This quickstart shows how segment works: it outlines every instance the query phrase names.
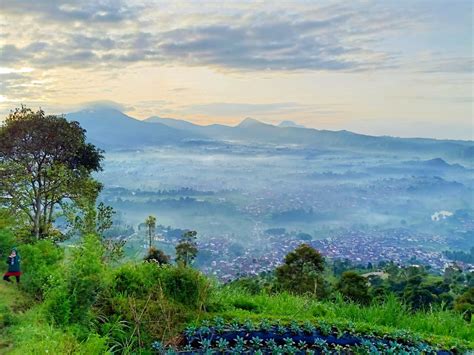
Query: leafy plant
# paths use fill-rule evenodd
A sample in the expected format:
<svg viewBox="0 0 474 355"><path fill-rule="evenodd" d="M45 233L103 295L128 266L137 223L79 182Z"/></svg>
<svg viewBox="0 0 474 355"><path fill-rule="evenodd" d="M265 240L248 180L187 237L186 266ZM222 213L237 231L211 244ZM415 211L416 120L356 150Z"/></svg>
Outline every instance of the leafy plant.
<svg viewBox="0 0 474 355"><path fill-rule="evenodd" d="M290 325L290 331L295 334L299 334L301 331L301 329L298 323L294 321L292 321Z"/></svg>
<svg viewBox="0 0 474 355"><path fill-rule="evenodd" d="M271 324L267 319L263 319L260 324L260 329L263 331L267 332L271 330L272 329L272 325Z"/></svg>
<svg viewBox="0 0 474 355"><path fill-rule="evenodd" d="M244 326L247 331L251 331L255 330L255 326L253 322L249 319L244 322Z"/></svg>
<svg viewBox="0 0 474 355"><path fill-rule="evenodd" d="M314 325L309 321L305 321L304 325L303 326L303 331L308 334L312 334L315 330L316 329Z"/></svg>
<svg viewBox="0 0 474 355"><path fill-rule="evenodd" d="M278 334L285 334L287 332L287 328L284 326L279 324L278 326L277 324L277 329L276 329Z"/></svg>
<svg viewBox="0 0 474 355"><path fill-rule="evenodd" d="M206 350L206 349L210 348L212 343L210 339L206 338L199 340L199 343L202 349Z"/></svg>
<svg viewBox="0 0 474 355"><path fill-rule="evenodd" d="M262 346L263 342L263 341L260 337L256 336L251 338L250 343L253 348L258 349Z"/></svg>
<svg viewBox="0 0 474 355"><path fill-rule="evenodd" d="M320 321L318 325L319 325L319 329L323 335L327 336L328 335L332 332L332 327L330 325L323 321Z"/></svg>
<svg viewBox="0 0 474 355"><path fill-rule="evenodd" d="M217 348L221 351L222 351L226 350L229 345L229 341L223 338L219 338L216 344Z"/></svg>

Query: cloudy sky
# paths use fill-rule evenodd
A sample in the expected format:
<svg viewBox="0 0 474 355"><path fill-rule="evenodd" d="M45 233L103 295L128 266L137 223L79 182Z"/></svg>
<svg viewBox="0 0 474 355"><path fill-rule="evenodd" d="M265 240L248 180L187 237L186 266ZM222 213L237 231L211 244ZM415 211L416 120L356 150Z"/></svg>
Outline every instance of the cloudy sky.
<svg viewBox="0 0 474 355"><path fill-rule="evenodd" d="M310 127L339 130L346 129L367 134L467 139L473 139L473 1L333 1L253 2L248 1L206 2L94 0L90 1L28 0L0 0L0 112L3 118L13 107L23 104L56 113L67 113L93 103L103 103L116 107L137 118L144 118L154 115L187 119L200 124L216 123L235 124L247 116L271 123L290 119Z"/></svg>

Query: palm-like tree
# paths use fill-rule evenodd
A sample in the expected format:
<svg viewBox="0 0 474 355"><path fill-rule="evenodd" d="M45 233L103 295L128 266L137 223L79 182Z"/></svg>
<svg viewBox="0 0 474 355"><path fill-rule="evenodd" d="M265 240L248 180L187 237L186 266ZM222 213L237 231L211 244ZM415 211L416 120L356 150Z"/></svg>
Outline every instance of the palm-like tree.
<svg viewBox="0 0 474 355"><path fill-rule="evenodd" d="M152 241L155 234L156 224L156 217L155 217L151 215L146 218L145 223L148 229L149 245L149 249L151 249L152 245Z"/></svg>

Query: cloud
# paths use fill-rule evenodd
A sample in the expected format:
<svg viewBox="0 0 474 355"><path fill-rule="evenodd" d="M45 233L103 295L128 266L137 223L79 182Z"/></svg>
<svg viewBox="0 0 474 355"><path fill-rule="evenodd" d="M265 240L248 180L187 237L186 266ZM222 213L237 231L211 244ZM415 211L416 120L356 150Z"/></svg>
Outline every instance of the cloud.
<svg viewBox="0 0 474 355"><path fill-rule="evenodd" d="M84 0L79 2L71 0L64 0L60 1L54 0L10 0L6 1L2 1L2 11L9 14L25 15L26 14L39 17L45 20L65 22L74 21L81 21L89 23L114 23L119 22L136 17L138 8L129 6L123 0Z"/></svg>
<svg viewBox="0 0 474 355"><path fill-rule="evenodd" d="M392 37L399 39L426 25L430 7L420 4L416 6L396 5L389 2L333 3L327 6L311 3L298 3L291 6L280 3L270 7L263 4L246 5L230 4L223 9L216 6L203 7L198 4L188 3L184 6L150 2L145 5L133 1L115 0L88 0L80 2L69 0L10 0L2 3L2 12L20 18L1 32L9 33L0 52L2 63L45 68L62 67L121 67L138 63L211 67L223 71L314 71L359 72L398 68L407 63L399 49L382 44ZM424 66L423 72L466 72L472 69L472 60L467 56L439 63L435 58ZM23 41L16 41L15 31L24 37ZM42 22L35 33L39 18ZM432 11L440 11L439 4Z"/></svg>
<svg viewBox="0 0 474 355"><path fill-rule="evenodd" d="M471 57L450 57L434 56L429 60L423 61L416 63L417 67L420 72L429 73L451 73L472 74L474 70L474 59Z"/></svg>
<svg viewBox="0 0 474 355"><path fill-rule="evenodd" d="M340 6L328 9L310 6L308 12L259 10L251 16L237 8L228 15L223 15L217 11L211 19L182 15L176 10L168 16L176 16L176 22L171 29L159 25L161 17L155 21L143 22L141 16L146 17L139 6L127 6L121 1L87 1L79 4L71 1L30 1L12 1L2 10L16 14L23 13L33 16L48 18L47 26L56 29L52 38L19 46L13 43L6 44L2 49L2 60L8 63L25 64L44 67L65 66L91 66L110 65L117 66L140 62L150 62L160 64L182 64L188 66L206 66L223 70L258 71L266 70L279 71L321 70L326 71L358 71L378 69L394 66L394 54L371 47L373 36L381 36L383 32L392 31L401 20L393 18L389 19L383 12L372 11L362 23L360 17L365 7L355 10L351 7ZM80 21L71 28L70 23L64 28L63 21ZM97 28L89 27L97 21Z"/></svg>

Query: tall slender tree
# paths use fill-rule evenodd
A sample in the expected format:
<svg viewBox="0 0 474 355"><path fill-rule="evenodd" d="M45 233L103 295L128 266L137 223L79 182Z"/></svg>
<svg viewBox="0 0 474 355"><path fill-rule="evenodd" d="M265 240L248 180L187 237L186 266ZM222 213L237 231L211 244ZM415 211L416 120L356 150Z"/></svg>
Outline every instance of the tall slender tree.
<svg viewBox="0 0 474 355"><path fill-rule="evenodd" d="M147 232L149 240L149 251L152 247L152 241L155 235L156 225L156 217L149 215L145 221L146 227L147 225Z"/></svg>
<svg viewBox="0 0 474 355"><path fill-rule="evenodd" d="M192 265L192 264L197 256L198 251L197 244L197 231L186 231L182 236L179 242L176 246L176 262L181 265L186 266Z"/></svg>

